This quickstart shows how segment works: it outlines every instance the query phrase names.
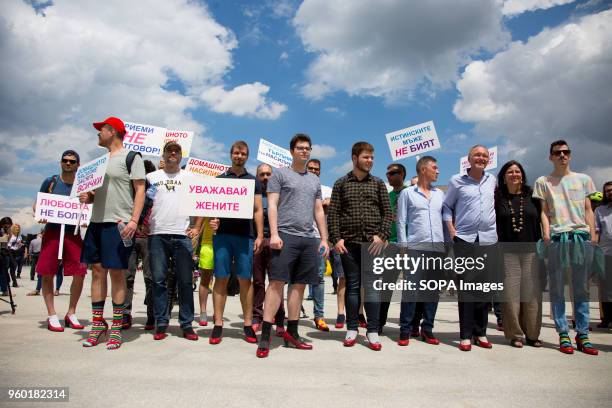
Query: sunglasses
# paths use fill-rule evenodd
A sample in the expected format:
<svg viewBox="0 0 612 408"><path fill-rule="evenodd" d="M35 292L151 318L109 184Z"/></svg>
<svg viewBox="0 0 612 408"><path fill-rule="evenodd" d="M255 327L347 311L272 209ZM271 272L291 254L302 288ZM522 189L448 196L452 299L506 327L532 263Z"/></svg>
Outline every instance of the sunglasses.
<svg viewBox="0 0 612 408"><path fill-rule="evenodd" d="M312 150L312 148L310 147L297 146L293 149L299 151L303 151L308 152Z"/></svg>
<svg viewBox="0 0 612 408"><path fill-rule="evenodd" d="M557 150L552 152L552 155L556 156L560 156L562 154L566 155L564 156L568 156L571 154L571 150L569 149L563 149L561 150Z"/></svg>
<svg viewBox="0 0 612 408"><path fill-rule="evenodd" d="M399 171L390 171L385 174L388 176L394 176L402 173Z"/></svg>
<svg viewBox="0 0 612 408"><path fill-rule="evenodd" d="M320 171L320 168L316 167L318 168L312 167L308 167L307 170L312 171Z"/></svg>
<svg viewBox="0 0 612 408"><path fill-rule="evenodd" d="M77 162L77 160L69 159L62 159L62 163L69 164L76 164Z"/></svg>

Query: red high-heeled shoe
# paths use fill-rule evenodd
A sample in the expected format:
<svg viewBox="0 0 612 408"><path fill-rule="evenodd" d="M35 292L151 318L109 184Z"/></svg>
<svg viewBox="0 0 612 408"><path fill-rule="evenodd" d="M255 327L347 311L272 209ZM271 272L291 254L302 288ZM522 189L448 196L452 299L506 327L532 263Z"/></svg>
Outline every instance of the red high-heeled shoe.
<svg viewBox="0 0 612 408"><path fill-rule="evenodd" d="M433 333L428 333L423 330L421 330L421 336L422 340L426 342L428 344L435 345L439 345L440 343L439 339L433 336Z"/></svg>
<svg viewBox="0 0 612 408"><path fill-rule="evenodd" d="M65 323L65 326L74 329L84 329L84 325L83 325L79 323L74 323L71 318L71 315L66 314L64 319Z"/></svg>
<svg viewBox="0 0 612 408"><path fill-rule="evenodd" d="M63 332L64 330L64 329L61 325L59 326L55 326L51 325L50 319L48 317L47 322L47 327L49 331L58 332Z"/></svg>
<svg viewBox="0 0 612 408"><path fill-rule="evenodd" d="M480 340L476 337L474 337L474 342L476 346L483 348L490 349L493 347L492 343L491 343L487 341L482 341Z"/></svg>
<svg viewBox="0 0 612 408"><path fill-rule="evenodd" d="M103 335L108 336L108 323L103 319L102 319L98 321L102 321L104 325L104 329L100 331L97 337L92 337L91 334L93 332L93 328L90 332L89 337L82 343L84 348L85 347L91 347L95 346L99 344L100 340ZM96 321L95 318L94 321Z"/></svg>
<svg viewBox="0 0 612 408"><path fill-rule="evenodd" d="M470 345L472 344L459 344L458 348L462 351L471 351L472 346Z"/></svg>
<svg viewBox="0 0 612 408"><path fill-rule="evenodd" d="M304 338L298 336L298 338L297 339L292 336L287 330L283 335L283 339L285 344L285 347L289 347L290 343L294 348L304 350L310 350L314 347L312 345L305 343Z"/></svg>

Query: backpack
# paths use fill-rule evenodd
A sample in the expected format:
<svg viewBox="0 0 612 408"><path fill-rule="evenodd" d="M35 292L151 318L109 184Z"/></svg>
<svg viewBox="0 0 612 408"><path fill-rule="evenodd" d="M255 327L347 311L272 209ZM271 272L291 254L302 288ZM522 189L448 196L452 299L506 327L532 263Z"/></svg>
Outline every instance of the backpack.
<svg viewBox="0 0 612 408"><path fill-rule="evenodd" d="M59 176L60 175L53 175L50 180L49 184L45 189L47 193L52 194L55 186L57 184L57 180Z"/></svg>
<svg viewBox="0 0 612 408"><path fill-rule="evenodd" d="M151 199L145 194L145 201L138 221L138 225L142 225L146 216L149 212L153 205L153 200ZM142 157L141 153L133 151L129 151L126 157L126 166L129 174L131 175L132 166L136 156ZM134 198L135 194L134 188L132 183L131 187L132 189L132 198ZM148 181L145 178L145 192L149 185Z"/></svg>

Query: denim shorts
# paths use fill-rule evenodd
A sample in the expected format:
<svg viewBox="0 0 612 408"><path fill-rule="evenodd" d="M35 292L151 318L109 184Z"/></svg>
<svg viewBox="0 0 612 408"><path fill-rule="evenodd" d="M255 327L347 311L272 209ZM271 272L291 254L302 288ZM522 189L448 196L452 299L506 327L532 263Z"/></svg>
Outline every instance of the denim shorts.
<svg viewBox="0 0 612 408"><path fill-rule="evenodd" d="M81 262L87 264L95 264L100 263L104 269L128 269L129 258L133 249L133 242L129 247L125 247L119 233L117 223L111 222L109 223L90 223L85 236L81 253Z"/></svg>
<svg viewBox="0 0 612 408"><path fill-rule="evenodd" d="M217 278L229 278L232 270L232 261L235 265L236 276L241 279L251 279L253 266L253 239L249 236L245 236L230 234L218 234L213 236L214 262L214 276Z"/></svg>

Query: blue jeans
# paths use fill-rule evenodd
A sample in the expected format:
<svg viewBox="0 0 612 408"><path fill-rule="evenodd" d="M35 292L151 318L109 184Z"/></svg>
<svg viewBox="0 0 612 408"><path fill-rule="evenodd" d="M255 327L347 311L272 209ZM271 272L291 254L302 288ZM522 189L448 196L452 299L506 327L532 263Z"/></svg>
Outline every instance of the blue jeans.
<svg viewBox="0 0 612 408"><path fill-rule="evenodd" d="M589 300L588 279L590 274L593 256L593 248L590 242L584 242L584 261L582 265L577 265L572 263L569 273L572 281L572 292L574 304L574 313L576 325L576 332L582 334L588 334L589 316ZM569 333L569 328L565 311L565 296L564 292L565 286L566 271L559 261L559 253L561 245L559 242L551 242L548 248L548 269L550 288L551 307L556 329L558 333Z"/></svg>
<svg viewBox="0 0 612 408"><path fill-rule="evenodd" d="M318 276L319 280L317 284L309 285L312 289L313 295L313 313L315 319L324 317L324 296L325 284L324 275L326 268L326 259L320 256L319 263Z"/></svg>
<svg viewBox="0 0 612 408"><path fill-rule="evenodd" d="M167 327L170 319L170 310L168 306L168 295L167 278L169 257L173 260L177 282L179 309L179 323L182 330L191 327L194 316L194 305L192 287L192 255L193 251L191 241L187 236L170 234L149 235L148 245L150 268L153 279L153 290L154 312L157 327Z"/></svg>
<svg viewBox="0 0 612 408"><path fill-rule="evenodd" d="M411 323L415 313L417 302L402 302L400 308L400 333L408 333L412 330ZM421 329L426 332L430 332L433 330L435 317L437 310L438 302L423 302L423 320L421 323Z"/></svg>

